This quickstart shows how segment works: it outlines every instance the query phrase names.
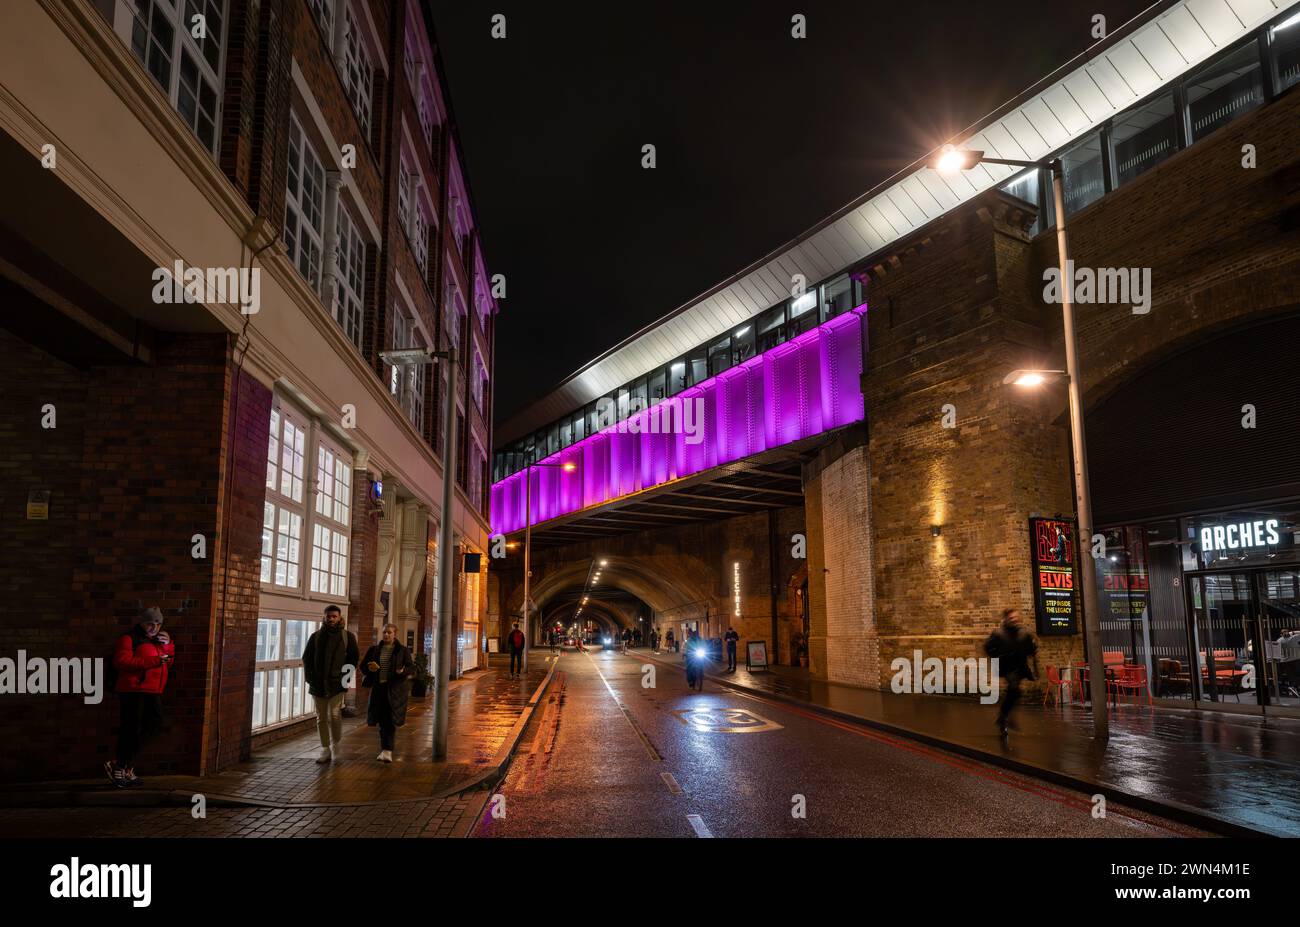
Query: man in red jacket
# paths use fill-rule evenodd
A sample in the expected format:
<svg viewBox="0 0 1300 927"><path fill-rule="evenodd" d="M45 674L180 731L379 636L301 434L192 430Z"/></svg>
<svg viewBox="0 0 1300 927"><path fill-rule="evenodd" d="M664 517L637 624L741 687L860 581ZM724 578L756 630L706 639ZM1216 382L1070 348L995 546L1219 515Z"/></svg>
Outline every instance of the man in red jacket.
<svg viewBox="0 0 1300 927"><path fill-rule="evenodd" d="M162 629L164 619L160 609L151 606L142 613L140 622L117 640L111 662L117 674L115 690L119 697L120 719L116 759L105 763L105 770L111 782L118 787L133 787L140 783L134 771L134 760L146 742L158 732L163 718L161 696L167 684L170 666L174 658L175 649L168 633Z"/></svg>

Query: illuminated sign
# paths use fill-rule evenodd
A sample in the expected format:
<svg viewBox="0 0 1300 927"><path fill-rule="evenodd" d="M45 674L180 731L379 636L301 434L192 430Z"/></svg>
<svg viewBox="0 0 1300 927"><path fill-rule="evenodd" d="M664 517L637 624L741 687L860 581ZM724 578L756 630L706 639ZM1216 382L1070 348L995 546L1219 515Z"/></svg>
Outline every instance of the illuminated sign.
<svg viewBox="0 0 1300 927"><path fill-rule="evenodd" d="M1280 537L1278 531L1279 522L1276 518L1235 524L1207 526L1200 529L1201 552L1225 550L1238 550L1280 544Z"/></svg>
<svg viewBox="0 0 1300 927"><path fill-rule="evenodd" d="M1077 612L1074 593L1075 561L1074 538L1074 521L1061 519L1031 518L1029 522L1034 585L1037 632L1041 636L1062 636L1077 633Z"/></svg>
<svg viewBox="0 0 1300 927"><path fill-rule="evenodd" d="M734 617L741 617L741 566L739 561L733 562L733 591Z"/></svg>

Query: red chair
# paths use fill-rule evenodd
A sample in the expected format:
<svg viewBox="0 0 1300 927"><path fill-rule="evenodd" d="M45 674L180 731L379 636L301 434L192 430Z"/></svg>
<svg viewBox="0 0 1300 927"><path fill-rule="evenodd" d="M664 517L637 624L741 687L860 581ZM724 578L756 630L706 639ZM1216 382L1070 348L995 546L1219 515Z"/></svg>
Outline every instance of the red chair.
<svg viewBox="0 0 1300 927"><path fill-rule="evenodd" d="M1068 679L1062 679L1057 666L1048 664L1046 670L1048 688L1045 698L1045 704L1051 703L1063 706L1062 695L1062 690L1072 688L1073 682Z"/></svg>
<svg viewBox="0 0 1300 927"><path fill-rule="evenodd" d="M1118 669L1116 677L1108 683L1114 687L1117 698L1121 693L1131 691L1136 705L1141 691L1146 690L1148 705L1151 705L1151 694L1148 684L1146 667L1142 665L1126 665Z"/></svg>

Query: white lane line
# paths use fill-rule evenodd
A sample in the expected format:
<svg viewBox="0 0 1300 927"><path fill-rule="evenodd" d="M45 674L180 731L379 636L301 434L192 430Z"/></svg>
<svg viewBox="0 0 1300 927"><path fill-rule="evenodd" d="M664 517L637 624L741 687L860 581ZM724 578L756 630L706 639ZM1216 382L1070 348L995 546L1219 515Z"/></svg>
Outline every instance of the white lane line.
<svg viewBox="0 0 1300 927"><path fill-rule="evenodd" d="M687 820L691 825L695 832L697 837L704 838L713 838L712 834L704 823L702 817L696 814L687 815Z"/></svg>
<svg viewBox="0 0 1300 927"><path fill-rule="evenodd" d="M665 783L672 794L677 795L683 794L683 790L670 772L665 771L660 773L661 778Z"/></svg>
<svg viewBox="0 0 1300 927"><path fill-rule="evenodd" d="M622 702L617 694L612 688L594 660L588 654L588 657L601 680L609 692L614 701L640 741L650 758L657 762L662 761L661 757L633 717L630 711Z"/></svg>

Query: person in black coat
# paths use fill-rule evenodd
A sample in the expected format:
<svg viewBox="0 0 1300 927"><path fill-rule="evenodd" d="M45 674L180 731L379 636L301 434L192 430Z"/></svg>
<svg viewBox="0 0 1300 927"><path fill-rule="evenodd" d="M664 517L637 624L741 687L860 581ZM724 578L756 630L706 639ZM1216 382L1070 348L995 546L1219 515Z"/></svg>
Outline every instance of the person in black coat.
<svg viewBox="0 0 1300 927"><path fill-rule="evenodd" d="M1009 727L1015 727L1009 716L1020 699L1020 688L1022 681L1036 679L1031 663L1037 652L1037 646L1032 635L1022 626L1018 609L1008 608L1003 613L1002 625L991 633L985 644L985 651L989 657L998 659L999 675L1007 679L1007 686L998 714L996 724L1004 737Z"/></svg>
<svg viewBox="0 0 1300 927"><path fill-rule="evenodd" d="M362 685L372 689L367 710L367 724L380 727L381 751L376 758L381 762L391 764L396 728L404 725L410 689L412 661L409 649L397 641L398 628L389 623L383 628L382 641L369 647L362 662Z"/></svg>

